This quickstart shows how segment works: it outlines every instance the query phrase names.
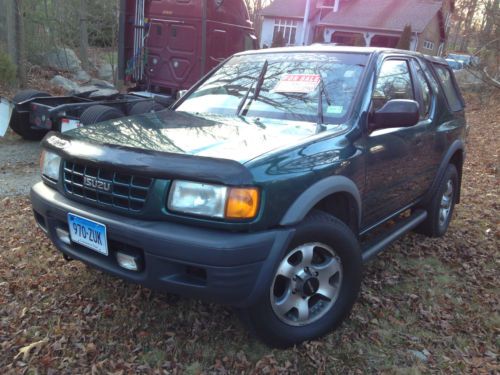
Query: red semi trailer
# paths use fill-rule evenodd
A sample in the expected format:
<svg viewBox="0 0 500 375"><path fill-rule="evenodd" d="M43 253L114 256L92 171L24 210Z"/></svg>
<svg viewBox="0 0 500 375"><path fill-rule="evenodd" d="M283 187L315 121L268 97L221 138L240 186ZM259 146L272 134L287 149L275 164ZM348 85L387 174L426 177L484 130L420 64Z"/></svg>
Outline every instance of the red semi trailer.
<svg viewBox="0 0 500 375"><path fill-rule="evenodd" d="M205 74L226 58L237 52L257 48L257 42L244 0L121 0L119 43L119 78L134 84L132 89L126 94L118 94L106 97L92 97L92 92L62 97L53 97L46 93L34 90L24 90L15 96L12 104L3 99L0 102L0 131L7 123L17 133L26 139L41 139L49 130L66 131L76 127L120 117L159 110L169 106L180 92L189 88Z"/></svg>

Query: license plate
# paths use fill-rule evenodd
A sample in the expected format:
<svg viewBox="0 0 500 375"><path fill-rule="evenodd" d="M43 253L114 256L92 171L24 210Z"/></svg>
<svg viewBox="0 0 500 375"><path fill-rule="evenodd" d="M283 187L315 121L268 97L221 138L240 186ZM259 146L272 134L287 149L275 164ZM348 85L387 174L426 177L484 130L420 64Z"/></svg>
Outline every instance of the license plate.
<svg viewBox="0 0 500 375"><path fill-rule="evenodd" d="M78 216L70 213L68 213L68 220L70 236L72 241L104 255L108 255L108 251L106 231L106 225Z"/></svg>
<svg viewBox="0 0 500 375"><path fill-rule="evenodd" d="M67 132L67 131L75 129L81 126L80 122L78 120L68 119L62 119L61 122L61 133Z"/></svg>
<svg viewBox="0 0 500 375"><path fill-rule="evenodd" d="M0 98L0 137L3 137L5 135L10 122L12 112L13 108L13 105L8 101L6 99Z"/></svg>

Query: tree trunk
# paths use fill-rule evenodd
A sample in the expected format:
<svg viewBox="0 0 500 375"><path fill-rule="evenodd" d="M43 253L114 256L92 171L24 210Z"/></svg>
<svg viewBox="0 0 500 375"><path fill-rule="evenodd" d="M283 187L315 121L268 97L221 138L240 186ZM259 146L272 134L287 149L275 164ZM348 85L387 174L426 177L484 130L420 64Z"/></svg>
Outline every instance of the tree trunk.
<svg viewBox="0 0 500 375"><path fill-rule="evenodd" d="M84 70L88 70L89 66L88 53L88 38L87 15L88 17L87 10L87 0L80 0L80 42L80 58L82 62L82 66Z"/></svg>
<svg viewBox="0 0 500 375"><path fill-rule="evenodd" d="M477 5L477 0L471 0L468 5L467 11L464 24L464 35L468 36L471 35L471 32L473 28L474 22L474 15L476 11ZM466 37L462 39L461 47L460 50L463 51L467 51L468 46L469 42L469 39L470 38Z"/></svg>
<svg viewBox="0 0 500 375"><path fill-rule="evenodd" d="M16 38L15 12L15 4L14 0L5 0L6 20L7 42L7 50L12 62L16 62L17 57Z"/></svg>
<svg viewBox="0 0 500 375"><path fill-rule="evenodd" d="M21 88L24 88L26 84L26 68L25 64L24 41L24 25L23 21L22 0L14 0L15 20L15 41L17 46L15 62L17 66L17 77Z"/></svg>

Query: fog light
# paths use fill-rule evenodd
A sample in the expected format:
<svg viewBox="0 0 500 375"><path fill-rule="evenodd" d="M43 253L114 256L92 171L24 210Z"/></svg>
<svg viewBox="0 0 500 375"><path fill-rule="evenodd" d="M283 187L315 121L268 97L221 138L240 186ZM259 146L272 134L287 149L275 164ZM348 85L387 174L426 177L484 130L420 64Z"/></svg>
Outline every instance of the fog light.
<svg viewBox="0 0 500 375"><path fill-rule="evenodd" d="M69 232L61 228L56 228L56 233L58 237L61 241L62 242L67 245L71 245L71 241L69 236Z"/></svg>
<svg viewBox="0 0 500 375"><path fill-rule="evenodd" d="M138 271L139 269L139 262L138 257L131 255L126 254L119 252L116 253L116 258L118 263L122 268L133 271Z"/></svg>

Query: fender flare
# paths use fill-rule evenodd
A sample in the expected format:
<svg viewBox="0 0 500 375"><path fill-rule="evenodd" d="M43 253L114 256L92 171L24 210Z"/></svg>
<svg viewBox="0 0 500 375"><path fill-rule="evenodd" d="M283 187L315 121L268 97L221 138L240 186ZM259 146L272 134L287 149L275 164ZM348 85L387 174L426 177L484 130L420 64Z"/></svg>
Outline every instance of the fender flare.
<svg viewBox="0 0 500 375"><path fill-rule="evenodd" d="M360 224L362 211L361 196L358 188L354 182L345 176L330 176L315 183L302 193L289 208L281 220L280 225L285 226L293 225L303 220L305 217L315 205L323 199L335 193L347 193L355 200L357 207L357 213L358 225Z"/></svg>
<svg viewBox="0 0 500 375"><path fill-rule="evenodd" d="M455 140L448 149L445 154L439 166L438 170L430 188L422 200L425 206L432 198L449 164L453 156L457 151L461 151L463 156L463 161L465 161L465 146L462 140ZM459 178L459 190L457 198L457 204L460 200L461 180L461 174L459 170L460 175Z"/></svg>

